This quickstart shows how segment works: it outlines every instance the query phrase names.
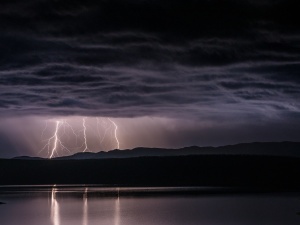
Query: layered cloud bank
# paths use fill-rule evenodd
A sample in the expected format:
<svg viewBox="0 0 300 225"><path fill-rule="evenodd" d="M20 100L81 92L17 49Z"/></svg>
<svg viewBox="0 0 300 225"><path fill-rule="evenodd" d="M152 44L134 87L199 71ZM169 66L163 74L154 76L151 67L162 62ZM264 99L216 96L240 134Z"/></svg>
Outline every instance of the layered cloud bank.
<svg viewBox="0 0 300 225"><path fill-rule="evenodd" d="M146 115L191 117L256 116L276 116L280 115L297 116L300 109L299 103L300 81L299 77L300 37L299 27L296 21L298 16L292 1L171 1L97 1L32 1L26 2L6 2L0 11L1 26L0 101L1 114L32 115L107 115L121 117L142 116Z"/></svg>
<svg viewBox="0 0 300 225"><path fill-rule="evenodd" d="M230 130L232 135L246 129L255 132L258 124L266 127L265 131L276 139L280 136L273 134L278 129L285 130L287 137L293 137L295 130L291 131L291 124L298 125L300 116L300 41L299 14L294 0L243 0L163 1L118 0L112 1L71 1L32 0L26 1L3 1L0 11L0 114L2 118L21 116L61 117L74 115L78 116L131 118L147 116L191 120L202 126L185 128L182 134L192 134L206 131L215 134ZM182 128L183 122L179 122L176 126ZM204 140L214 139L212 134ZM4 134L6 128L1 128Z"/></svg>

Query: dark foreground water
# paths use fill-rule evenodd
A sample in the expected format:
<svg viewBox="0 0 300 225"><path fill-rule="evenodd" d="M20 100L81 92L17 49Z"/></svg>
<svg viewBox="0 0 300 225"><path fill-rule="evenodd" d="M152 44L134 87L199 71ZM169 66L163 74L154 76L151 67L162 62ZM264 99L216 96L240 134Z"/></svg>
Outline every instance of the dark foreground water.
<svg viewBox="0 0 300 225"><path fill-rule="evenodd" d="M196 191L192 188L149 188L115 188L81 187L72 186L56 187L34 186L36 187L0 187L0 201L7 204L0 204L0 225L7 225L201 225L245 225L276 224L281 225L300 224L300 193L273 193L257 194L241 193L237 194L219 191Z"/></svg>

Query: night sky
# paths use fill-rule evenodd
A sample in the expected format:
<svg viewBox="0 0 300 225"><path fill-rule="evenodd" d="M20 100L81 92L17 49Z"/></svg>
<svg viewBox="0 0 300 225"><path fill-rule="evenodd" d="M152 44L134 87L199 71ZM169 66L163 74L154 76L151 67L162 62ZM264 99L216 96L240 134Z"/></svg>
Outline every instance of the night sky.
<svg viewBox="0 0 300 225"><path fill-rule="evenodd" d="M1 1L0 16L0 157L23 155L49 157L49 152L43 148L54 133L57 121L67 121L58 131L62 144L70 150L58 149L57 155L65 155L85 150L83 135L85 131L89 150L95 152L117 148L117 144L114 138L114 127L109 118L118 126L117 133L121 149L132 148L139 146L175 148L194 145L211 146L258 141L300 141L300 23L300 14L295 0L204 0L200 1L128 0L81 0L38 0L18 1ZM88 128L83 129L83 120ZM54 148L51 142L49 149Z"/></svg>

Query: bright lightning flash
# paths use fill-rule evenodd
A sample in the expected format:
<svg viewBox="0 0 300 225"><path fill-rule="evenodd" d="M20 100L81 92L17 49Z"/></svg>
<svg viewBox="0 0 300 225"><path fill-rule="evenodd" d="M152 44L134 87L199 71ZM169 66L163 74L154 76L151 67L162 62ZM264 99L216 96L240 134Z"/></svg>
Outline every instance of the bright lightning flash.
<svg viewBox="0 0 300 225"><path fill-rule="evenodd" d="M60 123L60 121L56 121L56 127L54 137L53 135L54 141L54 145L51 152L50 158L52 158L54 154L55 151L56 153L57 147L57 143L59 139L58 138L58 133L57 135ZM50 138L49 140L51 140Z"/></svg>
<svg viewBox="0 0 300 225"><path fill-rule="evenodd" d="M114 121L109 118L108 119L114 126L115 127L114 132L115 139L117 143L117 149L120 149L120 145L117 135L117 131L118 127Z"/></svg>
<svg viewBox="0 0 300 225"><path fill-rule="evenodd" d="M109 129L110 131L111 126L111 122L108 122L102 118L97 118L97 127L98 135L99 139L100 147L104 147L106 146L105 141L103 145L104 138L105 139L108 132ZM104 131L102 135L100 135L101 131L100 133L99 127L100 125L103 130L104 128Z"/></svg>
<svg viewBox="0 0 300 225"><path fill-rule="evenodd" d="M87 142L86 129L87 129L86 126L86 118L83 118L83 130L84 140L84 144L85 148L84 148L83 152L86 152L88 149Z"/></svg>
<svg viewBox="0 0 300 225"><path fill-rule="evenodd" d="M95 133L98 133L97 137L99 140L100 148L105 145L105 139L107 135L109 130L113 131L112 135L114 138L118 149L120 149L120 143L118 137L118 126L112 119L108 118L97 118L97 123L91 127L87 125L87 118L83 116L82 121L82 126L81 124L82 129L76 131L65 119L54 119L55 124L54 131L50 137L46 139L46 143L39 153L43 151L47 150L48 154L47 154L50 159L57 156L60 156L61 151L66 151L71 154L74 151L79 151L83 152L90 151L88 143L87 131L91 129L90 134L96 127ZM43 138L45 132L47 132L49 128L49 125L51 121L47 120L45 126L44 130L42 131L41 138ZM69 143L75 137L76 139L76 144L66 147L65 143ZM77 143L78 139L79 139L82 144L78 146Z"/></svg>
<svg viewBox="0 0 300 225"><path fill-rule="evenodd" d="M48 154L50 159L54 157L54 155L55 155L59 156L58 151L58 149L61 149L69 152L70 153L72 152L64 145L59 136L59 131L62 125L63 126L70 126L66 121L62 120L56 120L55 123L55 130L53 136L49 137L46 144L42 149L40 152L46 149L48 150ZM46 126L43 132L44 132L47 127L47 121ZM51 147L52 145L52 149Z"/></svg>

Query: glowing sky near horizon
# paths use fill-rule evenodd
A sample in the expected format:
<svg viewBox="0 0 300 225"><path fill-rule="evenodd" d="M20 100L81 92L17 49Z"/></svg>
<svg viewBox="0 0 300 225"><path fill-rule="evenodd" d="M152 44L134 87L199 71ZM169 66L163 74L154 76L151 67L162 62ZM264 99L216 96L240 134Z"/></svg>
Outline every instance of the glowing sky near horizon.
<svg viewBox="0 0 300 225"><path fill-rule="evenodd" d="M273 121L260 124L245 124L241 127L240 122L228 121L223 121L216 122L210 121L199 121L184 119L167 118L159 117L139 117L135 118L111 118L118 127L117 132L117 136L119 143L119 149L131 149L137 147L153 147L176 148L195 145L202 146L217 146L242 142L265 141L274 141L274 136L276 136L278 141L290 140L297 141L298 136L297 132L298 127L294 124L290 124L286 127L287 122L279 122L275 124ZM118 148L118 144L115 138L115 126L105 117L86 117L81 116L51 117L34 117L30 117L8 118L0 119L1 125L0 130L1 134L6 134L5 139L0 147L0 157L10 157L24 155L50 158L52 150L54 146L54 136L58 121L64 121L65 125L61 123L58 132L58 137L61 143L57 143L57 149L53 152L53 157L68 155L84 151L85 147L83 120L85 118L87 151L92 152L106 151ZM52 140L48 143L50 137ZM49 147L46 145L50 143Z"/></svg>

